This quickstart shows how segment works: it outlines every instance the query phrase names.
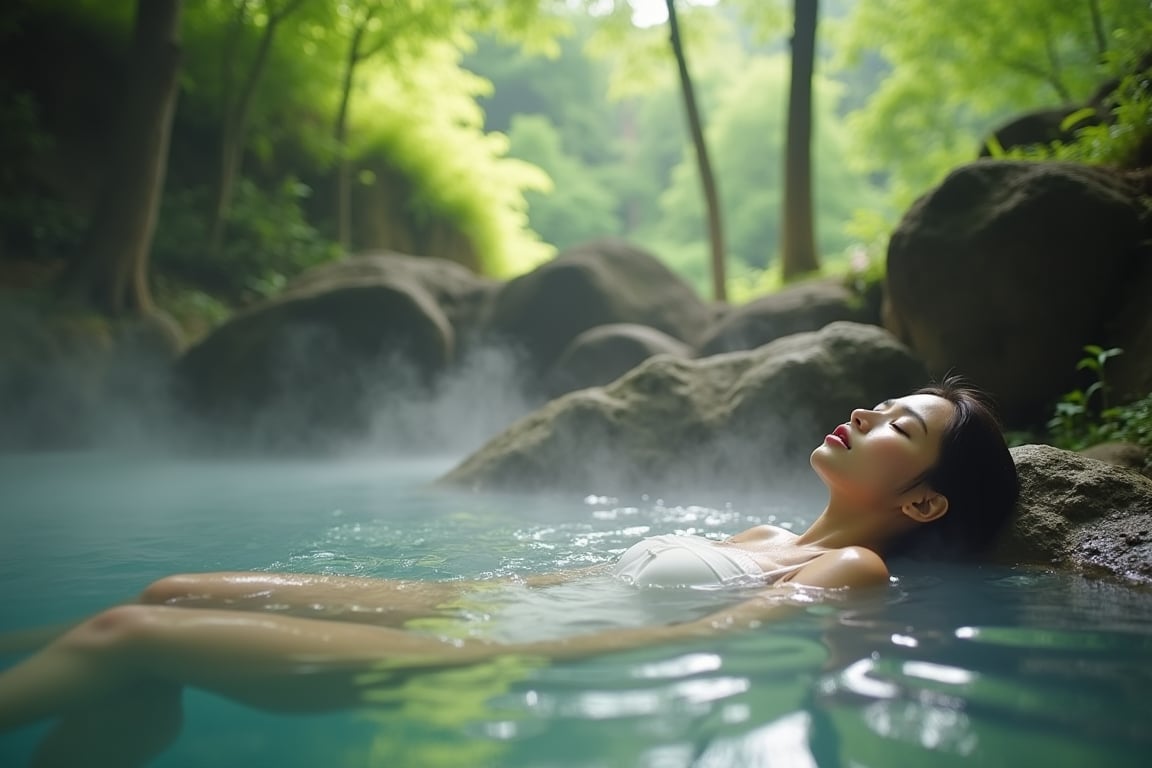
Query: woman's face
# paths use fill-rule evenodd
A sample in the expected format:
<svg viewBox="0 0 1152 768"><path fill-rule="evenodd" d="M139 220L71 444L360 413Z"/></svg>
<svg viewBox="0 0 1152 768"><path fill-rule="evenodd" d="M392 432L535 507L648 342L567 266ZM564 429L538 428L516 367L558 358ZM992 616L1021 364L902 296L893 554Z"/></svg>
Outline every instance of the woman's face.
<svg viewBox="0 0 1152 768"><path fill-rule="evenodd" d="M917 394L886 401L871 409L854 409L848 422L837 427L811 455L811 465L830 489L857 502L885 504L898 501L914 481L935 465L940 453L941 438L955 411L954 403L935 395Z"/></svg>

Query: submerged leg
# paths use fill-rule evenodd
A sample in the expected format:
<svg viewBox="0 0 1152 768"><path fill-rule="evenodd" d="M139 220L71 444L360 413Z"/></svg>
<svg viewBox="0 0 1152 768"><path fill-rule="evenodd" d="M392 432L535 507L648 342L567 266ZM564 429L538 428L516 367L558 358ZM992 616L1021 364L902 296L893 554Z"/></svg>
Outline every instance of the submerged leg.
<svg viewBox="0 0 1152 768"><path fill-rule="evenodd" d="M401 626L410 619L442 615L450 610L448 605L471 585L467 582L451 582L379 579L359 577L306 574L249 572L220 572L169 576L152 583L140 595L140 603L277 613L282 615L388 626Z"/></svg>
<svg viewBox="0 0 1152 768"><path fill-rule="evenodd" d="M166 683L145 682L126 687L119 693L67 714L50 730L38 747L32 761L33 768L66 768L71 766L90 765L111 768L143 765L163 751L176 740L182 724L182 690L179 686Z"/></svg>
<svg viewBox="0 0 1152 768"><path fill-rule="evenodd" d="M379 579L359 577L257 572L215 572L172 575L151 583L139 594L138 603L205 609L221 609L271 613L308 618L399 627L411 619L441 616L452 613L451 603L475 583ZM0 633L0 656L29 653L44 647L73 628L75 624L64 623Z"/></svg>
<svg viewBox="0 0 1152 768"><path fill-rule="evenodd" d="M174 575L162 578L147 586L138 597L138 602L147 605L165 605L201 609L224 609L392 627L400 627L412 619L451 615L454 611L453 602L478 582L450 581L389 580L359 577L259 572L212 572ZM0 656L29 653L44 647L73 628L74 624L54 625L0 633Z"/></svg>
<svg viewBox="0 0 1152 768"><path fill-rule="evenodd" d="M192 685L270 711L313 712L362 704L364 694L356 678L384 664L391 666L446 667L491 658L499 649L483 642L451 642L390 628L255 613L131 605L110 609L72 629L48 647L0 674L0 731L97 706L139 684Z"/></svg>
<svg viewBox="0 0 1152 768"><path fill-rule="evenodd" d="M0 633L0 657L16 654L22 654L34 651L45 646L72 628L75 624L58 624Z"/></svg>

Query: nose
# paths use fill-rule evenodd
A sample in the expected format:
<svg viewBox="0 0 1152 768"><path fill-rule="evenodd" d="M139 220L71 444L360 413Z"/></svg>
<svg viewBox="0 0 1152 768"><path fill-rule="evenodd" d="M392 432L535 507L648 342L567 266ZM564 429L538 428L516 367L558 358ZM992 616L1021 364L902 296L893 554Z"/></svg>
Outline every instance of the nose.
<svg viewBox="0 0 1152 768"><path fill-rule="evenodd" d="M872 426L874 416L874 412L866 409L854 409L851 413L851 422L854 427L860 431L867 432Z"/></svg>

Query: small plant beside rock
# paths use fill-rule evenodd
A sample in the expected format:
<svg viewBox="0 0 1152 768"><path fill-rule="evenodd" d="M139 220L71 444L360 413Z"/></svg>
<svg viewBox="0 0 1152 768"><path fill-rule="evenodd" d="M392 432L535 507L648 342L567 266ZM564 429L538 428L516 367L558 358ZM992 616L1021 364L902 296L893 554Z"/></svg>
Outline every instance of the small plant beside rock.
<svg viewBox="0 0 1152 768"><path fill-rule="evenodd" d="M1073 390L1065 394L1057 404L1053 416L1047 423L1051 444L1069 450L1079 450L1105 442L1123 442L1135 444L1144 449L1146 456L1152 457L1152 393L1131 403L1116 406L1110 402L1110 388L1106 373L1107 362L1124 352L1118 348L1105 349L1097 345L1084 346L1085 356L1077 363L1077 369L1092 371L1097 379L1086 388Z"/></svg>

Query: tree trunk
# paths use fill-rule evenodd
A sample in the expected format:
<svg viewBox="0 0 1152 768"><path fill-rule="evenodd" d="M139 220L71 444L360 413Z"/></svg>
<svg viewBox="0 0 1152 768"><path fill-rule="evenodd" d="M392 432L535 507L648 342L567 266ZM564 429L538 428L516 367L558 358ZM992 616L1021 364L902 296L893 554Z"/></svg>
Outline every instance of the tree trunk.
<svg viewBox="0 0 1152 768"><path fill-rule="evenodd" d="M680 35L674 0L666 0L670 31L670 41L677 63L686 116L697 159L698 169L707 212L708 230L711 253L711 265L713 288L713 298L717 301L726 301L725 247L719 196L708 154L699 113Z"/></svg>
<svg viewBox="0 0 1152 768"><path fill-rule="evenodd" d="M253 98L263 74L279 24L302 4L302 0L290 0L279 12L270 11L254 59L247 73L243 88L235 105L229 105L223 119L221 142L220 164L215 186L209 220L207 245L209 253L217 256L223 249L225 231L231 208L236 179L240 172L251 113Z"/></svg>
<svg viewBox="0 0 1152 768"><path fill-rule="evenodd" d="M781 238L782 274L785 281L819 270L814 232L813 215L811 145L812 127L812 80L814 68L815 39L818 15L818 0L794 0L794 32L791 40L792 54L785 154L785 181Z"/></svg>
<svg viewBox="0 0 1152 768"><path fill-rule="evenodd" d="M166 171L171 124L178 93L182 0L137 0L132 49L116 133L110 151L102 192L95 207L83 247L85 259L69 279L75 289L96 308L114 316L130 311L147 312L153 307L148 280L148 263Z"/></svg>
<svg viewBox="0 0 1152 768"><path fill-rule="evenodd" d="M347 124L349 108L356 67L361 60L360 43L372 17L370 13L354 30L345 64L345 72L342 80L340 101L335 122L334 135L338 153L336 201L337 241L344 252L349 252L352 246L351 239L351 160L348 156L347 147Z"/></svg>
<svg viewBox="0 0 1152 768"><path fill-rule="evenodd" d="M1099 4L1099 0L1089 0L1089 7L1093 30L1096 43L1098 56L1102 60L1108 49L1107 38L1104 29L1101 12Z"/></svg>

